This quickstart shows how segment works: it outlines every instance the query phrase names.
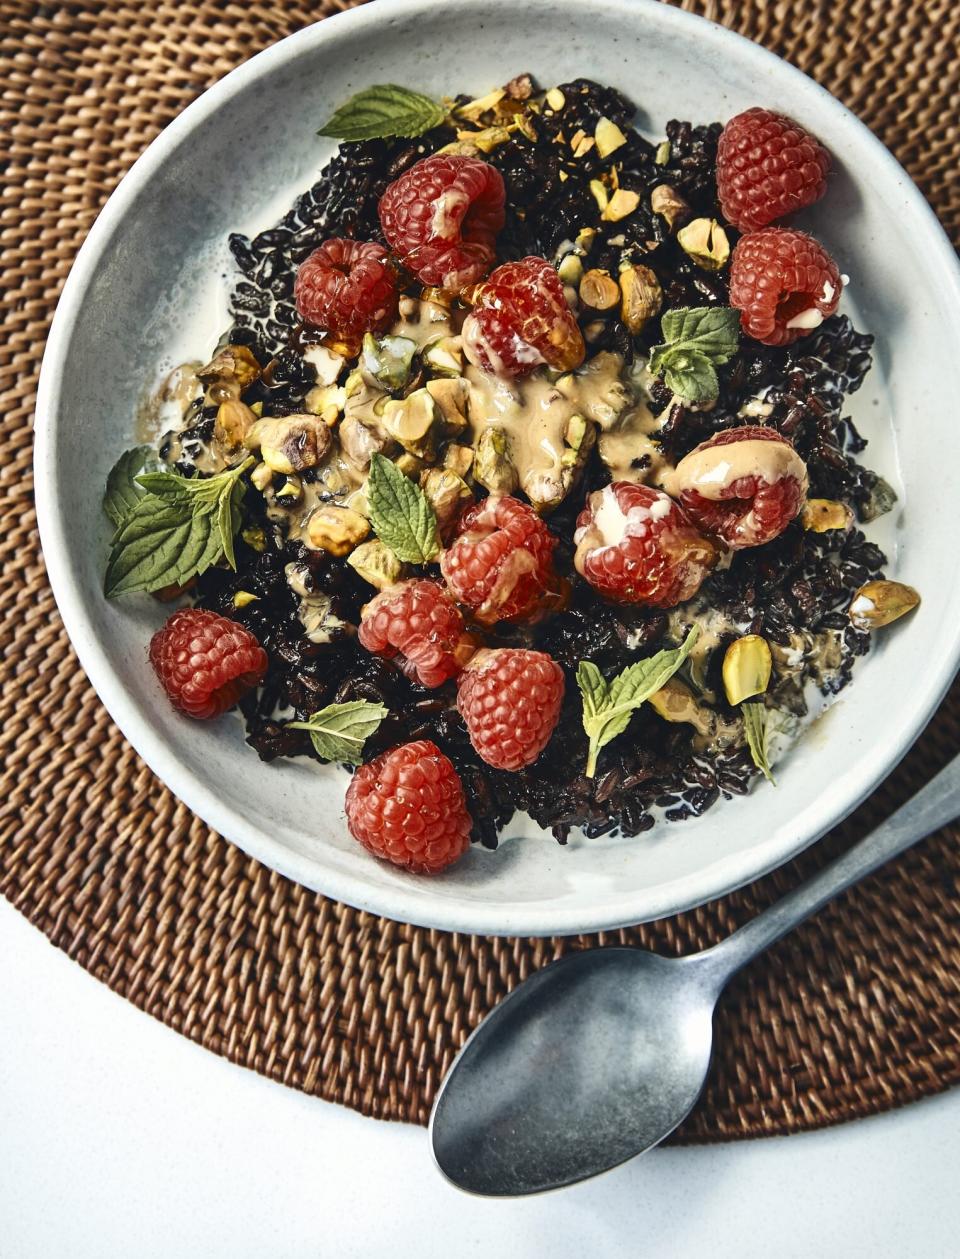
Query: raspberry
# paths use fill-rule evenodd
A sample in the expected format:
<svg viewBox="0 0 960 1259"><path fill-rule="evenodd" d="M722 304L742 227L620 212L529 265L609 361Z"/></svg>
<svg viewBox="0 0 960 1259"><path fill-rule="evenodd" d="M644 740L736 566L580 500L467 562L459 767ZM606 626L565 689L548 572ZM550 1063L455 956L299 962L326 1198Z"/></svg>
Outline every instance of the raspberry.
<svg viewBox="0 0 960 1259"><path fill-rule="evenodd" d="M473 157L438 154L420 160L385 189L379 205L380 221L387 241L405 267L411 271L426 285L457 291L476 282L489 271L495 260L495 237L505 223L505 186L500 172L491 165Z"/></svg>
<svg viewBox="0 0 960 1259"><path fill-rule="evenodd" d="M746 426L721 432L695 448L676 466L668 483L693 520L705 530L721 538L732 550L761 545L777 537L798 514L808 491L808 476L805 464L788 440L768 427Z"/></svg>
<svg viewBox="0 0 960 1259"><path fill-rule="evenodd" d="M207 719L219 716L236 704L243 694L260 684L268 666L267 655L255 637L244 626L209 611L189 608L174 612L150 641L149 658L173 706L193 718Z"/></svg>
<svg viewBox="0 0 960 1259"><path fill-rule="evenodd" d="M497 769L515 771L533 763L547 745L559 718L565 687L564 675L558 664L546 653L524 649L500 649L478 651L459 681L457 706L466 724L472 745L482 759Z"/></svg>
<svg viewBox="0 0 960 1259"><path fill-rule="evenodd" d="M667 608L693 597L718 557L716 546L697 531L680 506L666 494L649 486L618 481L590 494L577 522L575 566L589 584L613 601Z"/></svg>
<svg viewBox="0 0 960 1259"><path fill-rule="evenodd" d="M459 601L472 609L477 620L490 623L517 618L529 613L553 581L551 557L556 540L532 507L512 497L491 495L468 510L459 521L458 535L441 557L441 570L452 592Z"/></svg>
<svg viewBox="0 0 960 1259"><path fill-rule="evenodd" d="M562 285L554 268L543 258L527 257L519 261L506 263L495 270L475 295L473 309L464 322L462 331L464 352L469 360L489 374L514 378L524 376L542 363L564 372L579 366L585 355L585 345L578 325L565 300Z"/></svg>
<svg viewBox="0 0 960 1259"><path fill-rule="evenodd" d="M460 780L452 763L432 741L423 740L397 746L356 771L346 793L345 808L350 832L371 854L415 873L436 873L453 863L467 851L472 824Z"/></svg>
<svg viewBox="0 0 960 1259"><path fill-rule="evenodd" d="M391 657L400 654L403 671L426 687L435 688L460 672L470 650L469 640L465 638L463 616L440 583L427 580L409 580L397 584L380 593L363 608L359 637L362 646L372 653Z"/></svg>
<svg viewBox="0 0 960 1259"><path fill-rule="evenodd" d="M730 304L741 310L741 325L746 334L767 345L782 346L797 340L835 312L841 296L842 282L837 265L817 241L804 233L783 228L767 228L740 238L734 250L730 272Z"/></svg>
<svg viewBox="0 0 960 1259"><path fill-rule="evenodd" d="M297 272L294 289L296 308L301 318L308 323L326 329L343 338L358 339L364 332L381 330L392 322L396 315L398 302L397 282L386 251L380 244L333 238L326 241L301 263Z"/></svg>
<svg viewBox="0 0 960 1259"><path fill-rule="evenodd" d="M723 215L742 232L756 230L816 202L823 195L831 162L829 153L816 139L789 117L759 108L753 108L731 119L722 130L717 153L717 187Z"/></svg>

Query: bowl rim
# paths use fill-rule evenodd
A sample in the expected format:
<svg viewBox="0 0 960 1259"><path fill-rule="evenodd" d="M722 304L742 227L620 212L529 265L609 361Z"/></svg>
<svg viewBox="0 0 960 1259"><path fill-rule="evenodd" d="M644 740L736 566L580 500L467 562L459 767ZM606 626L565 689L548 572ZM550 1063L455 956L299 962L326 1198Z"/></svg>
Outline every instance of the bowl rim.
<svg viewBox="0 0 960 1259"><path fill-rule="evenodd" d="M485 904L432 897L426 880L412 877L403 887L370 885L363 877L324 867L317 860L294 852L247 821L188 768L141 715L113 671L106 645L94 634L70 557L68 524L60 515L53 488L63 370L77 313L116 224L165 160L207 116L225 106L236 94L309 48L320 48L347 25L375 27L385 19L415 15L429 8L432 0L377 0L377 4L349 9L293 33L252 57L195 99L150 143L109 197L78 252L56 308L42 361L36 404L34 469L37 518L45 565L62 620L82 666L114 722L145 762L187 807L248 854L300 884L360 909L432 928L496 935L517 934L543 936L611 929L688 910L758 879L804 850L856 808L893 769L929 721L960 665L960 633L951 652L918 685L909 722L877 739L863 756L859 775L838 808L833 800L815 814L811 830L757 859L757 848L746 849L665 885L655 896L645 886L631 887L590 914L574 903ZM904 200L926 229L926 247L936 255L943 301L960 312L960 264L938 219L912 180L881 141L855 115L806 74L758 44L712 21L653 0L596 0L602 7L621 9L627 22L641 16L682 40L706 41L721 51L728 48L757 71L758 81L772 71L802 98L835 116L838 127L855 130L873 162L902 184ZM487 13L508 12L513 0L487 0Z"/></svg>

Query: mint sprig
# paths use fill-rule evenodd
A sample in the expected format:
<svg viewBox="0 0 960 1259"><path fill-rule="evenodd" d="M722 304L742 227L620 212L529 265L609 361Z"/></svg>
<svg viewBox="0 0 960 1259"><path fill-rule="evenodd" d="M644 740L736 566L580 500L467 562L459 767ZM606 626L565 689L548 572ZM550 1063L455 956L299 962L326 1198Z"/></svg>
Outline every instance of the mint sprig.
<svg viewBox="0 0 960 1259"><path fill-rule="evenodd" d="M776 785L769 762L769 745L772 732L770 719L771 713L762 702L744 702L741 708L747 745L754 763L771 783Z"/></svg>
<svg viewBox="0 0 960 1259"><path fill-rule="evenodd" d="M359 764L364 743L377 729L389 710L385 706L367 701L353 701L331 704L311 715L307 721L286 722L287 728L308 731L317 755L327 761Z"/></svg>
<svg viewBox="0 0 960 1259"><path fill-rule="evenodd" d="M105 513L117 529L136 506L143 493L136 483L137 475L152 466L154 456L151 446L141 445L126 451L118 459L108 475L102 506Z"/></svg>
<svg viewBox="0 0 960 1259"><path fill-rule="evenodd" d="M651 657L629 666L608 683L596 665L589 661L582 661L578 667L577 680L582 696L584 729L590 739L586 775L592 778L595 773L599 751L627 728L634 712L672 677L688 657L699 636L699 628L694 625L679 648L662 650Z"/></svg>
<svg viewBox="0 0 960 1259"><path fill-rule="evenodd" d="M440 549L439 535L436 516L432 506L420 488L399 470L389 459L375 452L371 459L367 488L371 523L378 537L403 563L424 564L436 558Z"/></svg>
<svg viewBox="0 0 960 1259"><path fill-rule="evenodd" d="M420 93L394 84L380 84L364 89L353 96L337 110L318 132L319 135L347 141L356 141L390 137L417 137L441 124L447 115L447 111L443 105Z"/></svg>
<svg viewBox="0 0 960 1259"><path fill-rule="evenodd" d="M739 343L740 314L736 309L721 307L703 307L699 308L680 308L667 312L660 321L664 343L652 348L648 367L653 375L662 377L672 392L686 401L697 404L713 401L719 396L719 385L716 368L725 363L736 353Z"/></svg>
<svg viewBox="0 0 960 1259"><path fill-rule="evenodd" d="M112 542L104 583L107 598L135 592L151 592L170 585L182 585L223 559L235 569L234 537L241 524L240 504L246 488L241 476L254 460L248 459L239 466L208 478L186 478L171 472L147 472L136 477L134 482L145 490L122 521Z"/></svg>

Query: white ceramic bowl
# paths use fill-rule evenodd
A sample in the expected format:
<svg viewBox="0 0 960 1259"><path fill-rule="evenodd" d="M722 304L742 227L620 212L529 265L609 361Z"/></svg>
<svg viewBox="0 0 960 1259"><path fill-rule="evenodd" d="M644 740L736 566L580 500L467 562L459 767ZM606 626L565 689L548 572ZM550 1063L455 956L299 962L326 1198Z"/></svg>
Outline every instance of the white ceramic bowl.
<svg viewBox="0 0 960 1259"><path fill-rule="evenodd" d="M960 505L960 436L954 404L960 393L960 289L957 262L936 220L903 170L859 121L812 81L764 50L707 21L643 0L496 0L438 5L431 0L379 0L296 34L249 61L192 104L150 147L110 199L79 255L60 301L44 361L37 417L36 494L46 561L63 619L86 671L118 725L155 772L198 814L249 853L297 881L360 907L421 924L488 933L566 933L613 927L686 909L753 879L811 843L855 806L898 760L931 715L956 668L960 646L960 601L947 508ZM297 761L263 765L246 746L238 718L203 727L177 716L162 697L146 661L146 643L165 611L148 598L105 602L100 587L109 532L99 502L107 469L131 440L136 403L164 365L206 352L226 323L226 233L267 227L312 180L333 147L313 134L332 108L365 84L393 81L439 95L465 90L479 93L526 69L546 85L584 75L619 86L641 105L640 127L659 136L669 117L720 121L758 102L792 114L828 144L837 164L826 199L804 218L853 277L845 306L878 340L871 386L854 397L853 413L872 443L865 459L905 492L879 539L894 553L890 568L921 589L925 603L908 621L883 635L839 704L790 754L775 789L766 786L680 826L664 824L637 839L574 840L564 848L530 828L493 853L477 848L439 879L411 877L373 860L346 834L342 808L345 773Z"/></svg>

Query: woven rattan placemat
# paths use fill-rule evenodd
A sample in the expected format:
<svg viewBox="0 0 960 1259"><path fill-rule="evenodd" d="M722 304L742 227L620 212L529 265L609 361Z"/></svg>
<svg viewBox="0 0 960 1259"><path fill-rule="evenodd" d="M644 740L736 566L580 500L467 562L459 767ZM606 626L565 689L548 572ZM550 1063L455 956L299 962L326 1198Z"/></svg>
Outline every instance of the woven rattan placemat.
<svg viewBox="0 0 960 1259"><path fill-rule="evenodd" d="M106 197L145 145L196 95L249 55L336 7L274 0L58 4L0 0L3 64L0 139L4 186L0 208L4 317L0 353L0 569L0 765L0 891L71 957L135 1004L216 1052L295 1087L384 1118L424 1121L437 1083L464 1035L504 992L546 961L589 940L476 939L408 927L326 900L273 874L210 831L156 780L118 733L79 668L59 621L40 558L32 500L30 425L43 342L60 288L81 241ZM953 827L927 841L791 935L735 982L722 1004L720 1050L703 1103L679 1135L700 1140L794 1131L888 1108L960 1081L960 831ZM751 36L808 70L864 118L907 165L956 239L960 233L958 10L951 0L869 0L730 3L685 4ZM671 920L603 937L680 953L716 941L822 863L919 786L960 746L960 690L956 688L913 753L854 819L795 863L735 895Z"/></svg>

